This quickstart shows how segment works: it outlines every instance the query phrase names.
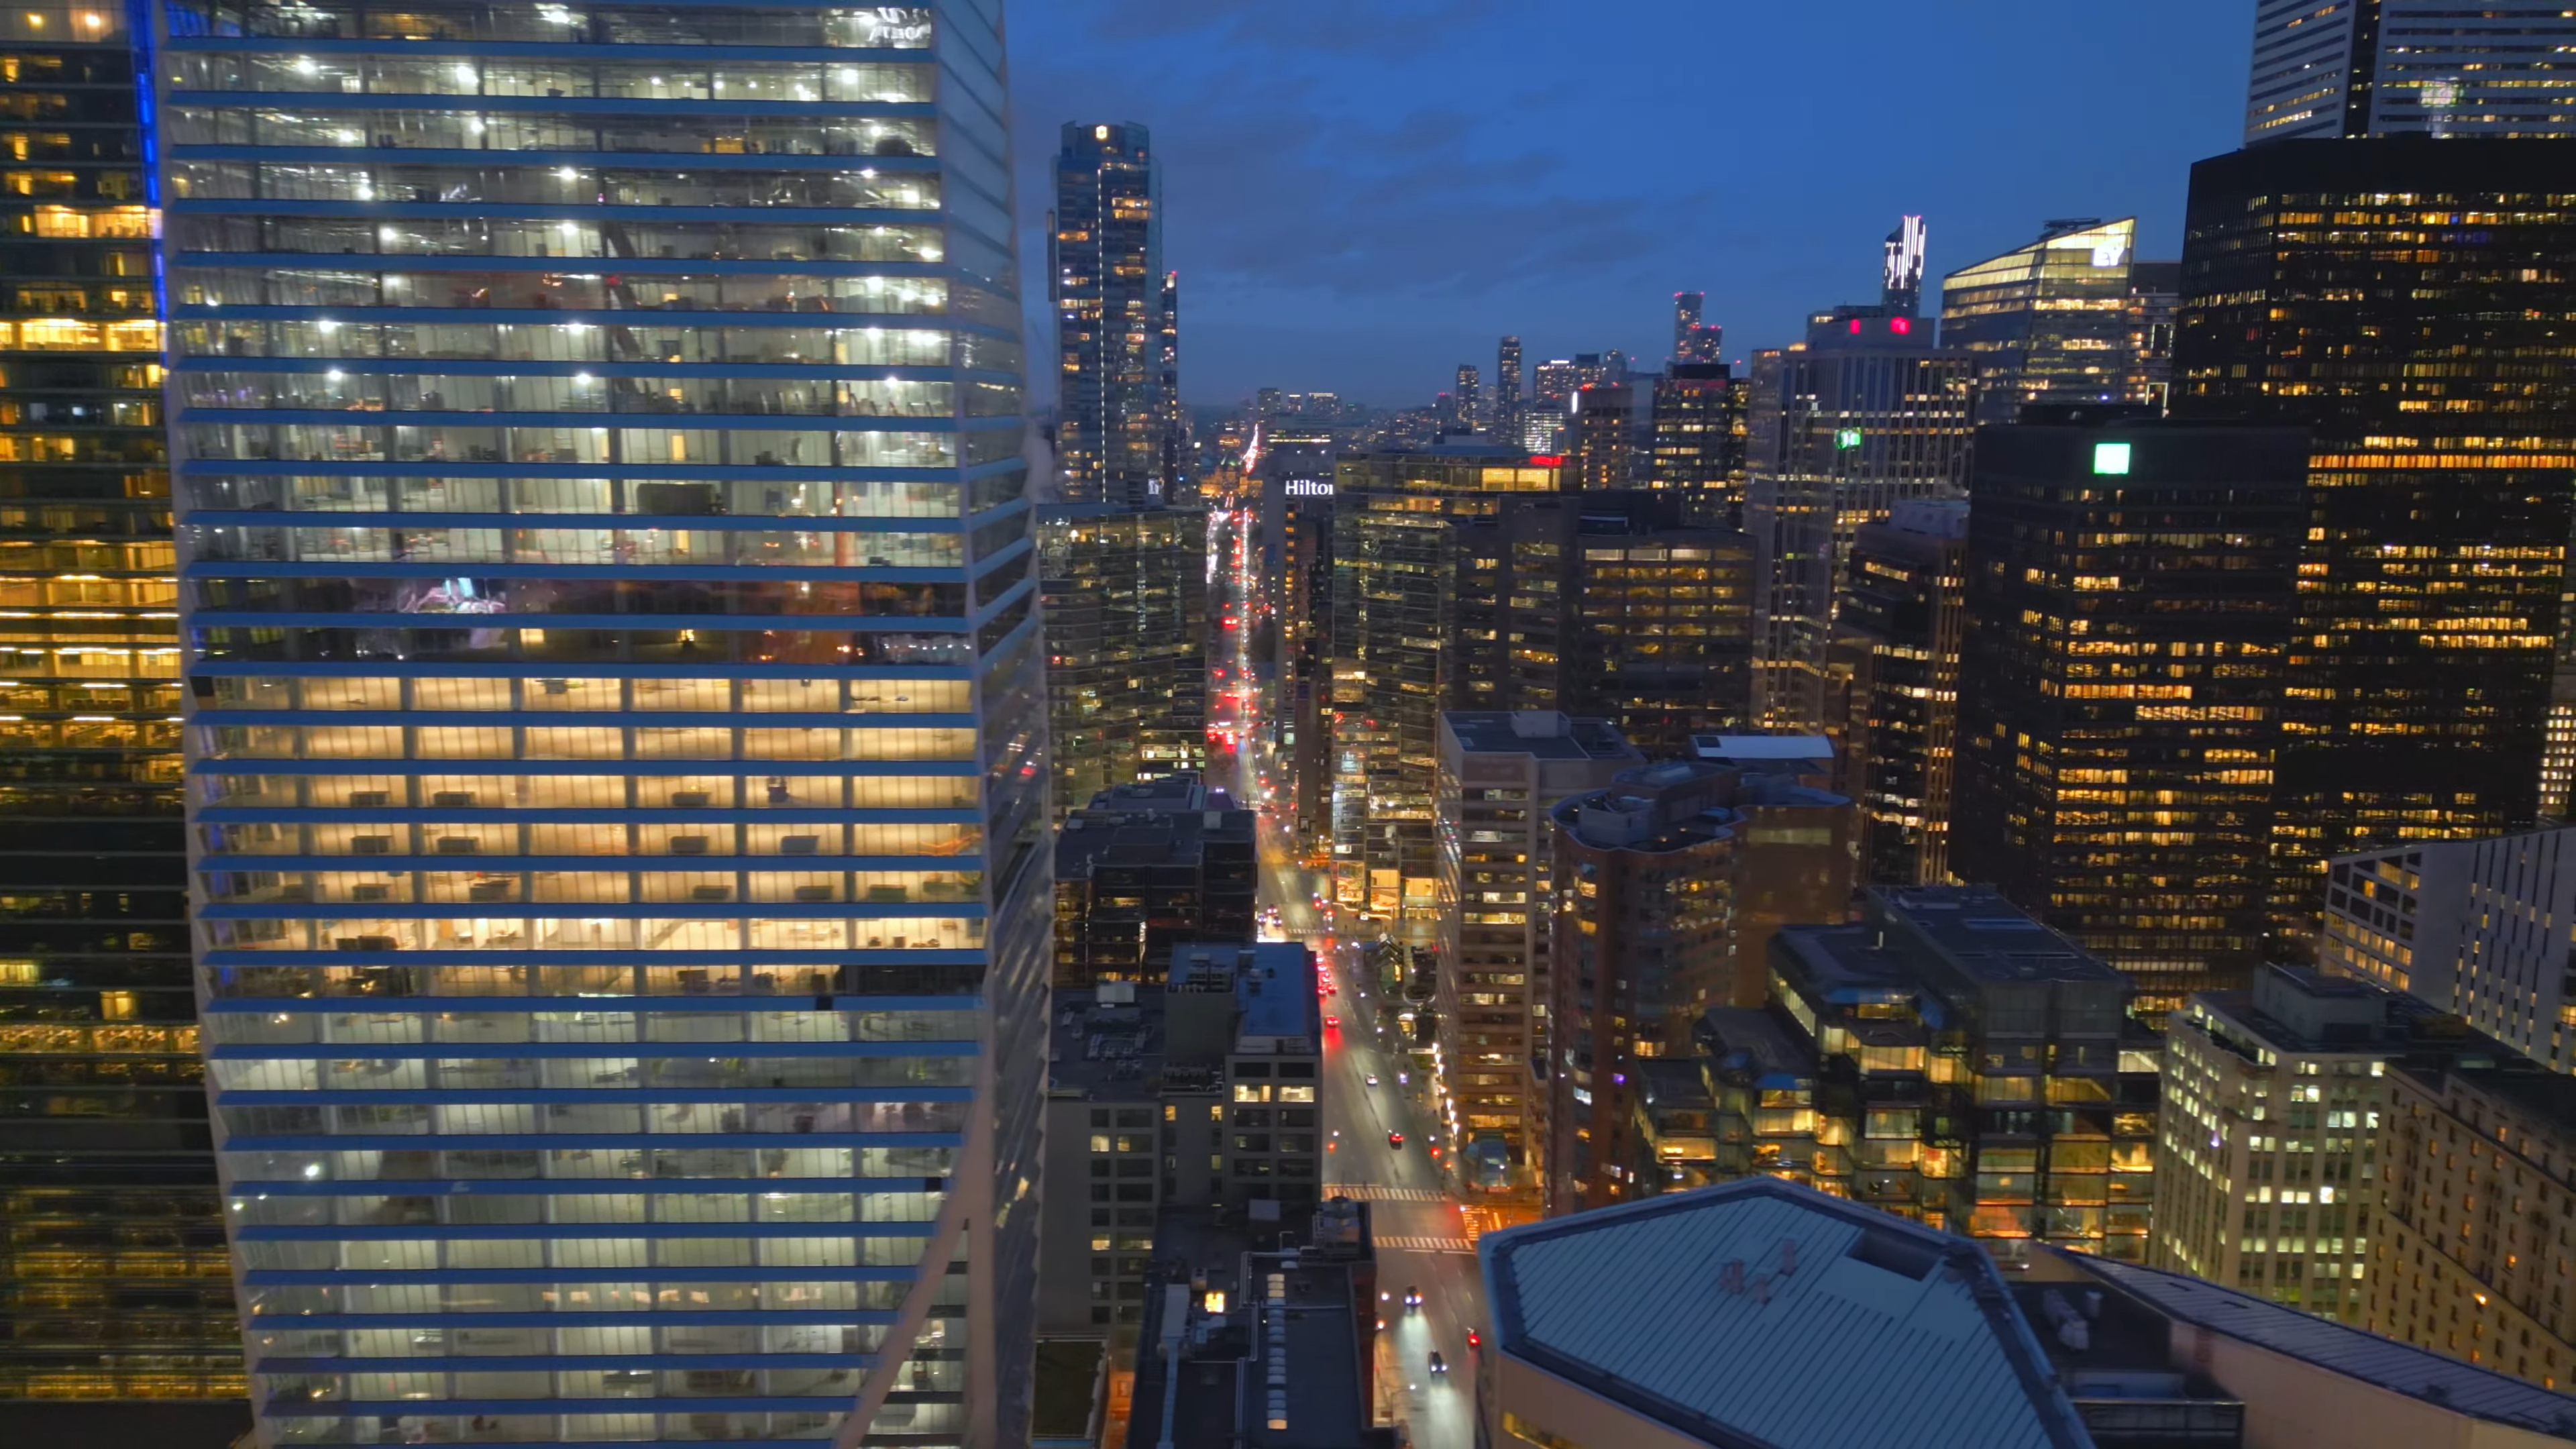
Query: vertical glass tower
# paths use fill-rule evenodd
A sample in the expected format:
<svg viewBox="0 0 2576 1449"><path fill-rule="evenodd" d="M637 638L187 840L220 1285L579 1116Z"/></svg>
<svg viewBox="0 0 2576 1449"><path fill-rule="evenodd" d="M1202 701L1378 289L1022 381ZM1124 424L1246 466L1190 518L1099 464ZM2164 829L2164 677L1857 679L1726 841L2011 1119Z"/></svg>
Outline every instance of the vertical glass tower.
<svg viewBox="0 0 2576 1449"><path fill-rule="evenodd" d="M0 1221L0 1399L239 1398L242 1375L199 1067L180 814L179 671L149 211L143 201L140 122L125 8L47 4L0 14L0 340L0 813Z"/></svg>
<svg viewBox="0 0 2576 1449"><path fill-rule="evenodd" d="M160 0L152 7L156 202L164 211L198 965L219 1155L265 1443L823 1440L940 1445L1003 1443L1025 1432L1043 1046L1045 718L1020 444L1022 387L998 0L907 6Z"/></svg>

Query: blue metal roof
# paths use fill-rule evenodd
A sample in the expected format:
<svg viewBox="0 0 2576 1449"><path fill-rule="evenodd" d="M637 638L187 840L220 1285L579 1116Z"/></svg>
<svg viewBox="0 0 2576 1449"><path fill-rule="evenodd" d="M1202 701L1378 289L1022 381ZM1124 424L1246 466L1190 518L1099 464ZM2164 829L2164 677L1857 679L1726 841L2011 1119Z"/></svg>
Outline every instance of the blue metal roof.
<svg viewBox="0 0 2576 1449"><path fill-rule="evenodd" d="M1483 1259L1499 1350L1700 1441L1730 1449L1843 1449L1859 1445L1957 1446L1961 1449L2088 1449L2092 1442L1989 1258L1972 1243L1792 1184L1766 1178L1741 1181L1510 1230L1484 1238Z"/></svg>
<svg viewBox="0 0 2576 1449"><path fill-rule="evenodd" d="M2468 1417L2508 1424L2562 1440L2576 1441L2576 1396L2544 1389L2532 1383L2376 1334L2330 1321L2199 1278L2082 1255L2061 1256L2171 1319L2197 1325Z"/></svg>

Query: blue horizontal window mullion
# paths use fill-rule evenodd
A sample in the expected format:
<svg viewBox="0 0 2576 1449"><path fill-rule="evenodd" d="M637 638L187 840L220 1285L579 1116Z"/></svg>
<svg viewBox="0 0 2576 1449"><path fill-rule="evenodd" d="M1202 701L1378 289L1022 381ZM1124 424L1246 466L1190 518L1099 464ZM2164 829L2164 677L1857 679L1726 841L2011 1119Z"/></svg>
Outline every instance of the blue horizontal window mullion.
<svg viewBox="0 0 2576 1449"><path fill-rule="evenodd" d="M990 949L868 948L823 948L806 949L732 948L712 950L520 951L513 953L430 949L378 951L206 949L201 964L210 970L270 966L478 966L502 964L540 968L579 966L706 966L798 967L833 966L984 965L989 961ZM510 1003L525 997L475 998ZM837 993L862 1000L865 992ZM620 1002L663 998L619 997ZM758 1001L763 997L749 996L738 999ZM940 916L960 915L950 909Z"/></svg>
<svg viewBox="0 0 2576 1449"><path fill-rule="evenodd" d="M954 220L936 208L923 209L696 205L686 206L639 203L558 203L339 201L268 198L199 198L175 202L167 208L170 215L226 215L287 216L359 220L488 218L551 221L594 219L605 221L660 222L708 221L735 224L771 220L783 225L936 225Z"/></svg>
<svg viewBox="0 0 2576 1449"><path fill-rule="evenodd" d="M954 381L960 370L943 364L731 363L505 361L470 359L367 359L367 375L437 375L567 377L585 373L610 378L655 378L680 373L695 378L808 380L826 378L866 381ZM176 370L181 373L220 372L314 375L345 369L347 358L247 357L209 355L180 358ZM271 269L296 262L296 258L243 258L238 264ZM945 321L936 319L918 330L946 330ZM675 415L610 413L599 416L666 417ZM365 308L372 318L393 309ZM468 257L469 261L503 260ZM561 271L559 264L542 270Z"/></svg>
<svg viewBox="0 0 2576 1449"><path fill-rule="evenodd" d="M196 908L198 919L257 920L299 920L320 918L403 919L504 919L572 914L590 917L645 920L788 919L907 919L926 916L980 920L986 913L980 900L952 902L886 903L842 902L812 903L703 903L694 911L685 902L616 905L569 903L560 912L547 903L317 903L210 903ZM518 963L548 959L554 953L531 947L502 952L484 952L483 959L502 957ZM450 868L474 869L472 862L485 857L408 857L416 861L445 861ZM428 952L394 951L381 954L419 965ZM395 858L347 857L355 869L378 869L361 863ZM669 954L638 949L631 954L656 963ZM741 859L709 856L698 859ZM350 952L351 959L368 953Z"/></svg>
<svg viewBox="0 0 2576 1449"><path fill-rule="evenodd" d="M784 761L724 760L674 762L688 768L665 771L636 769L660 761L544 760L410 760L262 759L243 757L190 760L188 774L358 774L362 765L434 767L414 771L398 768L394 773L622 776L649 773L731 775L812 775L972 777L979 772L973 760L920 761ZM896 807L855 807L822 810L823 818L897 822L909 817L871 812ZM412 723L426 725L479 723L479 717L467 711L445 716L426 712L413 716ZM228 712L202 711L189 718L195 726L225 725ZM764 819L788 819L793 807L746 807ZM941 824L956 816L970 823L977 818L952 808L929 811ZM687 812L690 818L706 819L712 806ZM365 675L384 672L361 667L352 670L343 672ZM601 666L579 665L586 678ZM758 716L725 715L715 717L729 721ZM264 674L278 671L253 668L242 673ZM310 715L302 723L320 722Z"/></svg>
<svg viewBox="0 0 2576 1449"><path fill-rule="evenodd" d="M794 615L504 613L402 614L200 609L189 614L191 627L248 627L469 630L533 627L551 629L631 629L684 628L715 632L841 632L969 633L975 624L959 616L856 616L832 614ZM471 565L443 564L435 567L441 577L472 573Z"/></svg>
<svg viewBox="0 0 2576 1449"><path fill-rule="evenodd" d="M835 1041L789 1042L584 1042L220 1043L207 1047L209 1057L227 1060L395 1061L434 1058L460 1060L577 1059L600 1058L645 1061L700 1061L758 1057L791 1058L963 1058L981 1055L980 1043L970 1040L898 1041ZM390 998L382 1001L356 1000L345 1014L372 1014L411 1004L407 998ZM587 998L589 1009L599 1012L608 998ZM775 1088L795 1094L798 1088ZM638 1082L637 1090L652 1090Z"/></svg>
<svg viewBox="0 0 2576 1449"><path fill-rule="evenodd" d="M221 109L276 108L325 112L386 110L558 112L578 116L642 115L686 119L784 119L811 118L821 120L938 119L937 103L894 101L788 101L737 99L710 100L614 97L460 95L447 96L405 92L289 91L234 91L173 89L166 97L166 106Z"/></svg>
<svg viewBox="0 0 2576 1449"><path fill-rule="evenodd" d="M741 869L825 874L852 871L972 871L986 868L980 856L816 856L777 855L566 857L544 856L480 856L479 875L595 870L705 873L710 860L736 863L711 868L724 872ZM482 810L444 812L433 810L371 811L353 822L352 812L296 809L249 817L255 823L510 823L519 819L542 824L537 812ZM211 854L198 861L197 870L226 872L329 871L350 869L351 856L273 856ZM707 811L650 816L643 812L601 811L559 823L698 823ZM455 869L458 856L364 856L367 871ZM572 906L574 914L589 914L586 903L518 903ZM763 816L763 823L784 824L818 823ZM216 812L200 812L201 822L218 818ZM768 902L727 902L757 908Z"/></svg>
<svg viewBox="0 0 2576 1449"><path fill-rule="evenodd" d="M232 1134L223 1145L226 1152L284 1152L357 1150L479 1152L520 1151L595 1151L640 1150L656 1147L676 1150L759 1149L798 1146L951 1149L964 1146L959 1133L622 1133L568 1134ZM855 1176L847 1180L857 1184L910 1182L918 1185L924 1172ZM247 1190L263 1179L237 1178L237 1185Z"/></svg>
<svg viewBox="0 0 2576 1449"><path fill-rule="evenodd" d="M813 678L818 666L799 664L740 664L685 665L588 662L547 675L515 664L483 665L430 662L363 661L331 663L204 660L190 664L189 674L213 677L262 677L335 678L391 675L419 679L515 677L572 677L658 680L711 678L757 680ZM961 665L832 665L827 672L833 677L868 682L945 681L972 680L973 672ZM577 762L561 762L530 773L577 770ZM871 770L854 761L845 767L859 773L903 773L898 770ZM930 773L975 773L971 763L962 769L933 769Z"/></svg>
<svg viewBox="0 0 2576 1449"><path fill-rule="evenodd" d="M672 66L672 71L713 70L728 62L779 61L838 67L891 64L926 69L937 63L935 53L925 49L774 46L733 43L633 43L566 40L550 41L345 39L274 36L172 36L164 45L165 53L224 53L258 55L358 55L397 59L431 57L536 59L592 63L623 60L696 61L696 66Z"/></svg>
<svg viewBox="0 0 2576 1449"><path fill-rule="evenodd" d="M942 175L937 156L883 157L856 154L679 152L639 150L450 148L239 144L173 144L167 148L173 161L203 161L412 165L580 165L612 170L698 169L710 171L873 171L883 174Z"/></svg>
<svg viewBox="0 0 2576 1449"><path fill-rule="evenodd" d="M295 711L229 710L198 712L190 722L200 725L375 725L510 724L597 727L602 726L764 728L972 728L976 722L972 714L951 712L896 715L858 712L623 711L605 710L375 711L371 710ZM471 770L441 770L445 773L475 773ZM443 762L449 764L477 764L469 760ZM652 772L608 771L615 774Z"/></svg>
<svg viewBox="0 0 2576 1449"><path fill-rule="evenodd" d="M859 1322L892 1323L896 1314L880 1310L816 1310L690 1311L660 1309L627 1311L539 1311L527 1313L457 1312L438 1310L368 1314L253 1315L248 1321L251 1331L399 1327L493 1328L632 1326L690 1326L832 1325ZM486 1401L486 1413L525 1413L532 1402L560 1405L589 1402L560 1400L440 1401L404 1400L384 1405L385 1413L416 1415L433 1403L443 1407ZM357 1405L313 1401L313 1415L332 1416L357 1411ZM603 1411L637 1411L638 1399L597 1401ZM691 1399L684 1402L694 1405L713 1401ZM665 1401L642 1401L648 1408ZM273 1414L279 1405L264 1406Z"/></svg>
<svg viewBox="0 0 2576 1449"><path fill-rule="evenodd" d="M268 1374L297 1373L530 1371L635 1368L826 1368L848 1366L874 1355L774 1354L675 1354L500 1356L420 1356L404 1358L317 1358L262 1356L257 1371ZM405 1275L402 1283L505 1282L510 1279L452 1279L444 1275ZM309 1282L308 1274L280 1280L255 1272L248 1277L252 1283ZM829 1277L816 1277L799 1270L797 1281L837 1281ZM362 1286L379 1280L350 1278L329 1280ZM635 1281L631 1278L563 1281ZM702 1278L689 1281L754 1281Z"/></svg>
<svg viewBox="0 0 2576 1449"><path fill-rule="evenodd" d="M556 480L568 477L625 480L800 482L825 480L941 483L972 482L1024 464L1020 457L964 470L953 467L880 467L849 465L802 467L741 465L525 464L458 462L343 461L187 458L175 466L183 476L272 476L474 478ZM584 519L626 515L567 515Z"/></svg>
<svg viewBox="0 0 2576 1449"><path fill-rule="evenodd" d="M915 1105L969 1099L972 1087L805 1088L744 1087L735 1089L677 1088L451 1088L372 1091L336 1088L261 1090L217 1088L214 1099L222 1106L299 1106L409 1104L458 1105L744 1105L782 1104ZM961 1141L923 1144L952 1147Z"/></svg>
<svg viewBox="0 0 2576 1449"><path fill-rule="evenodd" d="M906 1239L933 1236L930 1222L787 1222L580 1224L410 1224L236 1225L233 1230L241 1241L286 1242L336 1241L407 1242L435 1239L487 1241L524 1239L579 1240L600 1237L604 1227L616 1227L620 1236L658 1239L755 1238L759 1239L816 1237ZM882 1270L908 1278L917 1274L906 1265Z"/></svg>
<svg viewBox="0 0 2576 1449"><path fill-rule="evenodd" d="M978 629L1034 592L1038 586L1037 579L1032 575L1024 578L974 613L969 627Z"/></svg>
<svg viewBox="0 0 2576 1449"><path fill-rule="evenodd" d="M968 583L970 566L903 566L609 565L404 563L319 561L286 563L238 562L187 564L180 572L183 578L418 578L425 568L450 577L462 566L475 578L564 580L800 582ZM254 521L232 514L239 522L214 523L217 516L200 512L189 521L210 526L269 527L372 527L529 528L532 515L378 514L290 515L296 522ZM793 520L727 518L737 531L822 532L868 532L860 530L805 529ZM656 528L660 521L619 514L619 526ZM608 526L610 515L583 516L576 527ZM670 523L701 532L694 518L672 518ZM537 527L566 526L539 521Z"/></svg>
<svg viewBox="0 0 2576 1449"><path fill-rule="evenodd" d="M782 997L649 997L620 999L616 1012L689 1013L808 1012L811 998L801 994ZM201 1004L200 1013L255 1015L344 1015L351 1009L346 999L299 997L283 999L215 998ZM950 996L867 995L837 993L837 1012L973 1011L981 1005L980 998L968 995ZM604 1010L603 998L592 996L516 996L505 998L513 1014ZM438 997L425 995L401 998L405 1011L424 1014L491 1010L492 997ZM807 1100L801 1089L748 1088L724 1093L730 1100L750 1091L746 1101ZM580 1101L607 1101L596 1089L537 1089L529 1091L578 1090ZM967 1089L904 1088L936 1092ZM294 1100L312 1100L299 1092ZM881 1090L857 1089L864 1095Z"/></svg>
<svg viewBox="0 0 2576 1449"><path fill-rule="evenodd" d="M463 1196L734 1195L867 1192L872 1195L921 1191L925 1189L861 1186L868 1182L899 1183L905 1179L832 1178L636 1178L422 1179L395 1182L267 1181L237 1184L225 1195L233 1198ZM591 1235L598 1236L602 1225L592 1224Z"/></svg>
<svg viewBox="0 0 2576 1449"><path fill-rule="evenodd" d="M906 314L700 309L531 308L402 306L362 303L173 305L168 320L302 320L310 318L427 323L564 324L635 327L654 326L784 328L962 333L1008 341L1017 340L1010 330L960 319ZM620 414L504 414L468 413L469 417L517 416L589 419ZM321 410L319 418L349 421L352 409ZM662 420L716 414L623 414ZM688 373L689 363L659 364L663 373ZM370 422L389 415L367 412L361 415ZM200 356L190 359L198 363L225 360ZM603 272L618 270L613 263L596 269ZM273 417L286 410L258 410ZM362 270L395 270L399 268L367 267Z"/></svg>
<svg viewBox="0 0 2576 1449"><path fill-rule="evenodd" d="M954 432L982 430L948 415L913 418L838 414L666 413L382 410L182 407L178 415L183 423L282 424L353 424L365 426L522 427L719 428L727 431ZM469 309L429 309L441 314L424 320L439 322L477 319ZM516 322L551 320L535 313L492 320ZM732 314L694 314L685 326L718 325L696 319ZM278 314L284 309L255 309Z"/></svg>
<svg viewBox="0 0 2576 1449"><path fill-rule="evenodd" d="M709 1396L582 1399L467 1399L297 1402L279 1398L262 1403L260 1413L268 1418L418 1417L428 1413L447 1417L649 1413L696 1414L735 1412L812 1412L848 1408L855 1394L840 1392L806 1396ZM735 1314L706 1313L675 1318L674 1322L762 1325L807 1321L830 1324L859 1321L853 1316L796 1320L765 1313ZM387 1326L358 1317L313 1315L278 1319L279 1328ZM452 1314L418 1321L437 1326L533 1326L539 1323L565 1323L567 1314L525 1315L496 1325L471 1324ZM603 1323L632 1325L647 1321L647 1314L617 1314ZM255 1330L264 1320L250 1320Z"/></svg>

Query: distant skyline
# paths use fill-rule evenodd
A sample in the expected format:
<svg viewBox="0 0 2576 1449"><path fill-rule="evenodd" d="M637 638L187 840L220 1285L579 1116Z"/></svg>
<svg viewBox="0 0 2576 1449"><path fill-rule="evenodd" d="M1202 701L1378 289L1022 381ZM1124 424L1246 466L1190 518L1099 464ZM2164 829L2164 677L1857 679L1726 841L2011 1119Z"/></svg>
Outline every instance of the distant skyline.
<svg viewBox="0 0 2576 1449"><path fill-rule="evenodd" d="M1901 213L1925 214L1931 233L1927 312L1942 273L2032 239L2047 218L2138 216L2140 256L2176 257L2189 164L2237 148L2250 52L2253 0L2174 0L2112 5L2013 0L1935 7L1876 0L1777 8L1732 0L1652 0L1602 11L1520 0L1314 0L1293 10L1252 0L1089 0L1079 5L1018 5L1011 13L1015 140L1033 351L1053 345L1043 276L1048 166L1062 122L1134 120L1151 126L1166 169L1167 264L1184 276L1182 394L1192 406L1231 405L1261 386L1330 390L1380 407L1427 404L1467 361L1491 372L1498 337L1517 332L1531 361L1617 347L1653 367L1669 352L1671 293L1704 290L1730 360L1795 339L1810 309L1878 298L1880 242Z"/></svg>

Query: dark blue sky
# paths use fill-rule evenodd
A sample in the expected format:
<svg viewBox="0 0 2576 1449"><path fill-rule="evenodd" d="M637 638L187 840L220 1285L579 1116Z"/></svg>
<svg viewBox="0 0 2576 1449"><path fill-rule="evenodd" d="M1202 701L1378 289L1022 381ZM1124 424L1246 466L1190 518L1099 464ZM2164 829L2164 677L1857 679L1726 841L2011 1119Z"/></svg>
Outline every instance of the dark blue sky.
<svg viewBox="0 0 2576 1449"><path fill-rule="evenodd" d="M1167 263L1183 276L1185 398L1229 404L1261 385L1329 389L1382 405L1426 403L1463 360L1491 369L1498 335L1519 332L1530 360L1620 346L1653 365L1669 352L1669 294L1704 289L1732 357L1794 339L1809 309L1876 298L1879 241L1905 211L1930 218L1932 276L2033 238L2047 217L2139 215L2141 256L2176 255L2189 162L2235 147L2250 43L2249 0L1102 0L1015 0L1009 9L1019 169L1038 381L1052 338L1042 295L1048 165L1064 120L1145 122L1166 167Z"/></svg>

